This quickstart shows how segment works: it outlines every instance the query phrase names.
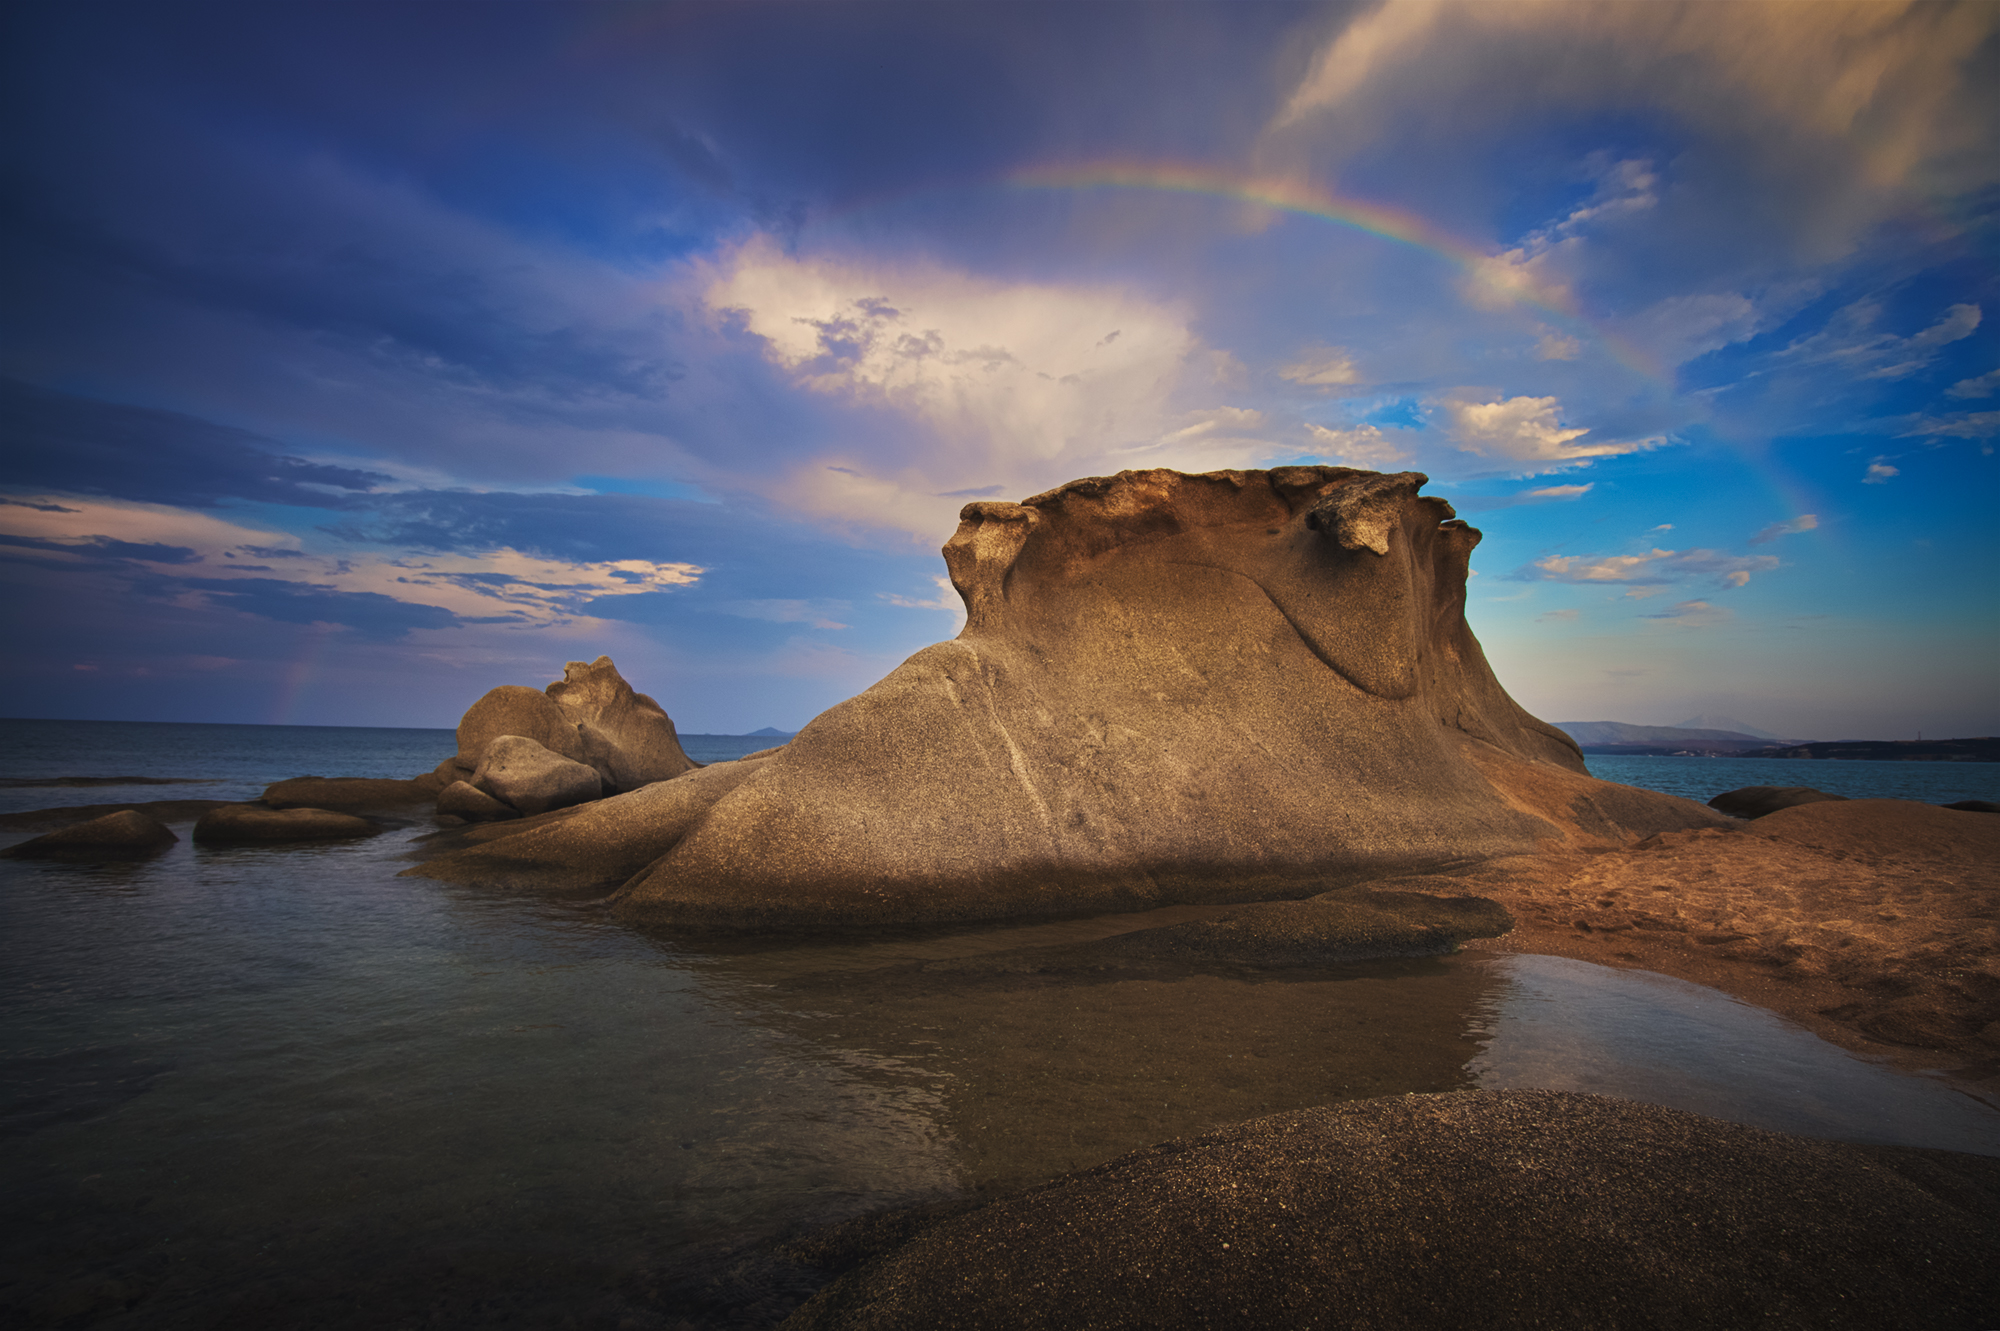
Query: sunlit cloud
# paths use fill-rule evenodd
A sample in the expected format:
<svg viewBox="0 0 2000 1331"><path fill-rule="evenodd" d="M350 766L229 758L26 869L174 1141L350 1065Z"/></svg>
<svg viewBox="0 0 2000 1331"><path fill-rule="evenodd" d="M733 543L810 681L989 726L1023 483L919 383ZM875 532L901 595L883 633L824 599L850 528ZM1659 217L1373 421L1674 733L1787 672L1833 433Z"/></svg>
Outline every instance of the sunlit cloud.
<svg viewBox="0 0 2000 1331"><path fill-rule="evenodd" d="M441 610L460 619L532 626L553 624L588 614L589 604L602 598L640 595L694 584L705 569L690 563L638 560L574 561L549 558L506 547L475 553L353 551L344 553L308 550L291 534L243 526L214 516L156 505L67 500L63 503L17 503L0 509L0 535L17 555L68 567L121 567L222 591L231 582L290 585L318 592L364 595ZM204 591L180 592L184 600L201 601Z"/></svg>
<svg viewBox="0 0 2000 1331"><path fill-rule="evenodd" d="M1185 312L1116 289L1005 283L922 263L867 262L788 255L765 239L737 249L705 290L707 304L759 339L766 356L806 391L863 410L889 411L915 427L907 441L873 439L867 451L843 450L793 467L775 481L776 496L812 513L933 537L950 530L963 491L1000 485L1005 493L1031 493L1083 474L1137 464L1202 470L1241 463L1265 445L1244 435L1259 421L1257 412L1219 406L1191 414L1174 406L1184 386L1199 384L1200 357Z"/></svg>
<svg viewBox="0 0 2000 1331"><path fill-rule="evenodd" d="M1749 539L1749 544L1766 544L1784 535L1795 534L1816 529L1819 524L1817 516L1813 514L1804 514L1792 519L1768 525Z"/></svg>
<svg viewBox="0 0 2000 1331"><path fill-rule="evenodd" d="M1900 469L1879 458L1869 463L1861 483L1874 485L1885 484L1901 473Z"/></svg>
<svg viewBox="0 0 2000 1331"><path fill-rule="evenodd" d="M1384 470L1409 460L1414 455L1399 446L1380 428L1368 423L1336 429L1308 423L1306 430L1316 454L1346 465L1367 469Z"/></svg>
<svg viewBox="0 0 2000 1331"><path fill-rule="evenodd" d="M1453 441L1466 452L1529 464L1542 471L1587 463L1590 459L1628 454L1661 446L1666 440L1657 438L1596 443L1580 443L1592 431L1587 427L1564 426L1560 419L1560 403L1556 397L1519 396L1484 403L1451 396L1443 401Z"/></svg>

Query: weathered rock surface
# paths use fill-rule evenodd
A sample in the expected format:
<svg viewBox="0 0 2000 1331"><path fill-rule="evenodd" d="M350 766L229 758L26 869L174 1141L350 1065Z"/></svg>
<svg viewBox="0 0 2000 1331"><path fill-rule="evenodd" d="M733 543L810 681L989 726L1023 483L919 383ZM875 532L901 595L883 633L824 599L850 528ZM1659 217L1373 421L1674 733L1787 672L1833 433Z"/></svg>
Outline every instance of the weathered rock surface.
<svg viewBox="0 0 2000 1331"><path fill-rule="evenodd" d="M248 843L270 843L338 839L373 835L382 830L377 824L350 814L325 809L301 808L278 810L252 804L227 804L210 810L197 821L192 832L193 841L203 844Z"/></svg>
<svg viewBox="0 0 2000 1331"><path fill-rule="evenodd" d="M632 811L613 798L552 830L502 839L432 860L420 872L460 881L520 881L550 863L556 836L598 845L626 836L657 854L618 894L625 919L743 929L789 929L939 922L1305 896L1399 870L1560 846L1609 845L1663 830L1727 823L1696 803L1590 779L1572 740L1522 711L1497 684L1462 616L1468 555L1479 538L1443 501L1416 496L1423 477L1304 467L1195 476L1156 470L1077 482L1020 504L971 503L944 554L969 616L961 636L918 653L874 687L824 713L743 780L713 786L713 801L692 818L671 798L673 835L635 831ZM600 864L627 864L635 855L598 850Z"/></svg>
<svg viewBox="0 0 2000 1331"><path fill-rule="evenodd" d="M1358 1101L1264 1118L1150 1148L936 1224L827 1287L784 1324L788 1331L1062 1328L1345 1328L1422 1331L1451 1326L1511 1328L1985 1328L2000 1300L2000 1160L1944 1152L1809 1140L1624 1100L1551 1091L1470 1091Z"/></svg>
<svg viewBox="0 0 2000 1331"><path fill-rule="evenodd" d="M595 768L552 752L533 740L519 735L499 735L486 744L481 762L469 784L527 816L595 800L603 794L601 777Z"/></svg>
<svg viewBox="0 0 2000 1331"><path fill-rule="evenodd" d="M1707 801L1710 807L1733 817L1749 820L1757 819L1784 809L1811 803L1843 800L1847 797L1807 787L1752 786L1724 792Z"/></svg>
<svg viewBox="0 0 2000 1331"><path fill-rule="evenodd" d="M58 829L1 852L10 857L30 858L101 850L134 853L153 852L175 843L180 839L164 824L135 810L120 810Z"/></svg>
<svg viewBox="0 0 2000 1331"><path fill-rule="evenodd" d="M522 816L521 811L495 798L466 781L460 780L452 783L439 792L436 802L436 813L443 816L460 818L472 822L483 822L514 819Z"/></svg>
<svg viewBox="0 0 2000 1331"><path fill-rule="evenodd" d="M697 767L680 748L673 723L656 701L631 689L607 655L589 663L569 662L564 677L541 690L507 684L489 691L464 714L457 731L458 753L435 773L444 780L461 779L478 768L492 740L503 735L521 736L562 757L589 765L599 773L605 793L628 792L654 782L670 779Z"/></svg>
<svg viewBox="0 0 2000 1331"><path fill-rule="evenodd" d="M384 809L427 803L435 799L445 784L432 772L413 779L296 777L277 782L265 788L260 797L263 803L276 808Z"/></svg>

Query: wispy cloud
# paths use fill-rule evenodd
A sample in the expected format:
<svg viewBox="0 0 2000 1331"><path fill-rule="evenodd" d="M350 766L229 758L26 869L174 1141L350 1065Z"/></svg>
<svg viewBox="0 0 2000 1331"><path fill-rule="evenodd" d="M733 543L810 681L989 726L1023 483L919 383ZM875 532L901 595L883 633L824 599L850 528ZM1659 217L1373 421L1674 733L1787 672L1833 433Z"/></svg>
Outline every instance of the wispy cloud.
<svg viewBox="0 0 2000 1331"><path fill-rule="evenodd" d="M1868 464L1861 483L1875 485L1885 484L1900 474L1900 469L1879 457Z"/></svg>
<svg viewBox="0 0 2000 1331"><path fill-rule="evenodd" d="M1726 608L1714 606L1703 600L1682 601L1666 611L1642 617L1682 628L1695 629L1711 627L1728 621L1734 618L1733 612Z"/></svg>
<svg viewBox="0 0 2000 1331"><path fill-rule="evenodd" d="M1518 580L1589 584L1666 584L1698 577L1712 577L1725 587L1745 586L1753 573L1776 569L1781 563L1774 555L1738 556L1701 548L1678 551L1656 548L1641 554L1628 555L1576 556L1554 555L1541 558L1510 576Z"/></svg>
<svg viewBox="0 0 2000 1331"><path fill-rule="evenodd" d="M1362 377L1351 353L1346 348L1318 345L1303 349L1293 361L1280 367L1277 372L1280 378L1309 387L1330 387L1362 383Z"/></svg>
<svg viewBox="0 0 2000 1331"><path fill-rule="evenodd" d="M1951 385L1947 392L1950 397L1957 399L1973 399L1991 396L2000 391L2000 367L1981 375L1964 379Z"/></svg>
<svg viewBox="0 0 2000 1331"><path fill-rule="evenodd" d="M1749 539L1749 544L1764 544L1769 543L1784 535L1800 533L1816 529L1819 524L1817 516L1813 514L1804 514L1792 519L1768 525Z"/></svg>

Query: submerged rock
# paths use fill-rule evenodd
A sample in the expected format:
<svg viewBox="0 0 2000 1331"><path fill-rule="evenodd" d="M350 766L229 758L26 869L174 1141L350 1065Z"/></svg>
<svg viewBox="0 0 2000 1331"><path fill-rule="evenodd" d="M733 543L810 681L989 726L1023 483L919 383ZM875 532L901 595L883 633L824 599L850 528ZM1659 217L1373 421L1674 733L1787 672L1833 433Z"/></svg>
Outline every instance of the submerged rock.
<svg viewBox="0 0 2000 1331"><path fill-rule="evenodd" d="M349 838L374 835L382 830L377 824L347 813L315 808L272 809L254 804L230 804L211 809L196 822L191 835L197 844L272 843Z"/></svg>
<svg viewBox="0 0 2000 1331"><path fill-rule="evenodd" d="M1076 482L1022 503L970 503L944 555L969 617L958 639L922 650L869 690L829 710L742 776L659 797L688 777L434 859L415 872L463 882L547 882L618 890L617 910L626 919L717 927L795 929L927 923L1305 896L1398 871L1558 846L1610 845L1664 830L1729 823L1698 803L1592 780L1573 740L1521 710L1498 685L1462 615L1468 556L1480 537L1441 500L1417 496L1423 476L1296 467L1199 475L1150 470Z"/></svg>
<svg viewBox="0 0 2000 1331"><path fill-rule="evenodd" d="M1752 786L1724 792L1708 800L1709 807L1736 818L1754 820L1785 809L1818 802L1841 801L1849 798L1806 787Z"/></svg>
<svg viewBox="0 0 2000 1331"><path fill-rule="evenodd" d="M1282 1114L1155 1146L918 1230L915 1236L827 1287L783 1324L790 1331L867 1327L874 1331L1075 1327L1369 1327L1397 1331L1455 1326L1560 1328L1649 1327L1980 1328L2000 1304L2000 1160L1942 1152L1810 1140L1620 1099L1541 1090L1394 1096Z"/></svg>
<svg viewBox="0 0 2000 1331"><path fill-rule="evenodd" d="M137 853L157 851L177 842L178 836L159 821L135 810L120 810L49 832L1 852L10 857L26 858L102 850Z"/></svg>

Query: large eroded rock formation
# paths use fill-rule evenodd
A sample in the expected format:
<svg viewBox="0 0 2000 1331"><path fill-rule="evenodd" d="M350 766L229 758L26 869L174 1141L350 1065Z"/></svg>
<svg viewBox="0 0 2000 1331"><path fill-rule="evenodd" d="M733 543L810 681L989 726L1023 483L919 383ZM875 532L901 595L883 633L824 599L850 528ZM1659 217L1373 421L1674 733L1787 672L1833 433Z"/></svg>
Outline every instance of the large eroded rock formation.
<svg viewBox="0 0 2000 1331"><path fill-rule="evenodd" d="M1520 709L1498 684L1462 615L1468 556L1480 538L1441 499L1418 497L1421 475L1294 467L1197 475L1155 470L1078 481L1020 503L969 503L944 555L969 617L959 638L922 650L869 690L823 713L774 755L714 767L565 814L487 830L482 841L414 871L460 881L616 889L626 918L740 928L923 923L1302 895L1400 870L1731 822L1696 803L1591 780L1571 739Z"/></svg>

